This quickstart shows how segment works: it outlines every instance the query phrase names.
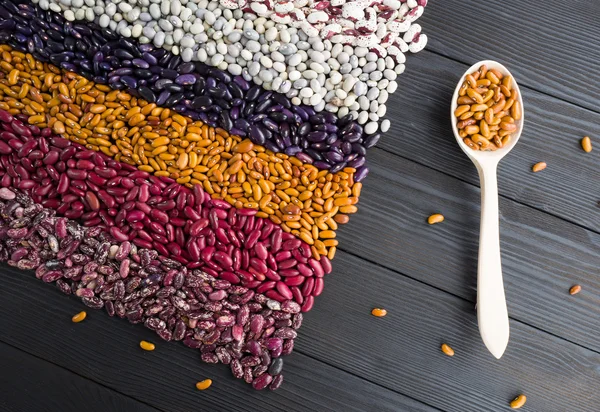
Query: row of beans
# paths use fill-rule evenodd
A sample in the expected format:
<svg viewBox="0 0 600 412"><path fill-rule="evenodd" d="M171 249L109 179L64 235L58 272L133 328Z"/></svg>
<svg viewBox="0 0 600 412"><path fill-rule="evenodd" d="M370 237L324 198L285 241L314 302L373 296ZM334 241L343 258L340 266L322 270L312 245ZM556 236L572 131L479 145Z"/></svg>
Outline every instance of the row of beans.
<svg viewBox="0 0 600 412"><path fill-rule="evenodd" d="M396 76L404 71L405 51L417 52L425 46L427 39L418 24L411 24L423 13L424 5L412 0L403 4L399 1L367 1L350 0L342 2L299 1L263 2L233 2L228 6L216 0L165 1L129 4L118 1L91 0L85 3L60 0L32 0L43 9L62 13L68 21L92 20L115 31L122 36L138 38L141 43L151 43L179 55L185 62L200 61L257 83L267 89L284 93L296 104L303 103L314 107L316 111L327 111L343 116L349 113L371 133L376 132L380 118L386 114L387 96L397 89ZM382 125L382 132L389 126L388 119ZM291 25L284 22L286 16Z"/></svg>
<svg viewBox="0 0 600 412"><path fill-rule="evenodd" d="M85 304L154 329L164 340L176 340L200 351L203 362L230 364L233 374L259 389L279 387L282 381L280 355L290 353L304 312L310 311L324 287L324 276L332 271L331 262L337 249L336 229L356 212L363 179L367 174L366 153L381 137L352 112L340 118L331 110L301 104L297 94L276 94L263 80L254 81L247 71L231 73L183 57L164 48L133 39L67 13L66 18L47 1L39 7L17 0L0 3L0 260L22 269L36 269L36 276L82 298ZM357 74L349 72L338 76L344 87L332 93L361 95L358 107L380 95L376 79L363 78L349 85ZM361 61L352 55L351 64L382 65L366 49ZM377 10L392 19L395 5L389 2ZM324 50L345 59L346 46ZM256 34L249 29L242 33L248 40ZM162 2L170 11L180 3ZM425 7L411 0L410 8ZM266 27L257 29L266 40ZM210 13L201 16L210 25Z"/></svg>
<svg viewBox="0 0 600 412"><path fill-rule="evenodd" d="M80 297L86 306L96 309L104 308L109 315L127 319L132 323L142 323L165 340L182 341L186 346L200 350L202 362L229 364L234 376L252 384L255 389L277 389L282 383L283 355L291 354L303 318L298 304L290 300L276 301L245 287L215 278L200 270L188 270L177 261L159 256L155 251L139 248L127 241L115 242L98 227L85 228L65 217L57 218L53 210L45 208L21 191L2 188L0 192L0 260L21 269L34 270L37 278L48 283L55 283L62 292Z"/></svg>
<svg viewBox="0 0 600 412"><path fill-rule="evenodd" d="M0 185L7 188L14 187L24 191L37 203L54 210L60 215L72 219L78 219L87 227L100 227L118 241L129 241L139 247L154 249L164 256L179 262L191 269L199 268L210 275L254 290L280 302L292 299L302 306L303 311L311 310L314 300L323 290L323 276L331 271L331 264L326 256L311 257L310 247L268 220L257 217L254 209L236 209L222 200L210 199L199 185L190 190L167 178L158 178L61 138L50 135L50 130L26 125L6 112L0 112Z"/></svg>
<svg viewBox="0 0 600 412"><path fill-rule="evenodd" d="M336 172L348 166L357 169L356 181L362 180L368 172L365 162L366 150L376 144L381 136L377 133L366 134L362 126L355 122L350 114L340 118L329 112L318 113L311 107L292 104L289 97L263 89L239 76L235 76L197 62L183 62L181 58L163 49L122 38L112 31L90 24L67 22L61 15L25 4L16 6L7 1L4 9L0 5L0 43L11 45L16 50L30 53L37 59L54 64L66 70L73 71L97 83L110 85L112 89L127 90L135 96L162 107L170 108L181 114L215 127L220 127L233 134L249 138L255 144L262 145L272 152L293 155L305 163L311 163L320 169L327 169Z"/></svg>
<svg viewBox="0 0 600 412"><path fill-rule="evenodd" d="M256 216L267 218L312 246L317 253L333 258L337 244L334 233L339 223L346 223L350 214L355 213L362 184L354 181L355 169L347 167L334 174L280 153L275 154L249 141L191 120L117 90L111 92L107 86L97 85L73 73L61 73L59 69L35 60L31 55L11 50L9 46L0 46L3 51L0 72L6 75L0 81L0 108L14 114L27 114L29 123L43 128L50 127L57 134L126 163L161 177L170 177L187 186L202 185L206 192L237 207L260 209Z"/></svg>

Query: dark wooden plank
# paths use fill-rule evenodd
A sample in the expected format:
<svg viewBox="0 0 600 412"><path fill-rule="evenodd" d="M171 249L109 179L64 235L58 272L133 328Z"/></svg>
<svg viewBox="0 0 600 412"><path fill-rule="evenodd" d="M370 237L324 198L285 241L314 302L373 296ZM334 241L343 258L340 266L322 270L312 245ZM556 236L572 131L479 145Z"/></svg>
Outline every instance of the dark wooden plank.
<svg viewBox="0 0 600 412"><path fill-rule="evenodd" d="M600 115L559 100L522 87L526 116L525 130L518 144L499 165L499 188L501 194L517 201L548 212L600 232L600 167ZM379 147L474 184L479 184L476 170L469 160L456 143L450 125L450 101L458 78L469 67L425 51L413 57L410 62L412 69L402 76L400 92L392 96L388 111L393 120L391 130L380 140ZM579 141L584 135L592 136L597 149L588 154L581 149ZM541 173L532 173L531 166L540 161L546 161L549 167ZM372 179L367 179L365 186L371 184Z"/></svg>
<svg viewBox="0 0 600 412"><path fill-rule="evenodd" d="M144 404L82 377L74 373L8 345L0 342L0 363L2 367L0 371L0 409L4 412L57 412L76 412L83 411L92 412L121 411L136 412L156 412L160 410Z"/></svg>
<svg viewBox="0 0 600 412"><path fill-rule="evenodd" d="M478 188L379 149L371 151L372 171L364 186L358 214L351 223L341 229L338 236L341 248L391 269L475 302L480 194ZM501 198L501 240L504 276L509 312L512 317L600 352L600 265L600 235L534 209ZM431 226L425 221L429 215L440 212L447 218L443 223ZM569 296L568 290L572 284L582 284L583 292L575 297ZM343 258L337 258L334 263L334 271L343 275Z"/></svg>
<svg viewBox="0 0 600 412"><path fill-rule="evenodd" d="M470 64L486 59L491 59L506 63L522 84L593 110L600 111L600 85L596 80L600 75L600 38L596 35L600 30L600 2L584 0L562 2L558 0L536 1L507 0L489 2L456 0L430 1L420 22L429 38L428 49Z"/></svg>
<svg viewBox="0 0 600 412"><path fill-rule="evenodd" d="M448 412L475 412L509 410L508 402L519 393L525 393L529 399L523 411L597 411L600 400L598 388L600 355L516 321L511 321L511 340L502 360L496 360L485 348L479 336L473 304L340 251L335 274L328 276L325 290L314 311L306 317L304 336L298 343L298 348L339 367L366 377L387 387L401 391ZM438 349L443 342L450 344L457 353L451 359ZM373 307L385 307L389 314L383 318L375 318L369 313Z"/></svg>
<svg viewBox="0 0 600 412"><path fill-rule="evenodd" d="M286 381L278 391L256 391L242 381L233 379L228 367L221 365L208 365L200 362L198 352L185 347L181 344L163 342L153 333L142 326L111 318L102 311L88 310L88 318L80 324L73 324L69 318L84 307L77 299L64 296L56 289L37 281L32 273L21 272L2 264L3 286L0 290L0 312L15 315L0 317L0 330L10 330L11 334L1 334L0 339L67 368L94 381L169 412L198 410L209 411L358 411L402 411L433 412L433 408L299 353L286 357L284 370ZM211 377L213 384L210 389L202 392L194 388L196 381ZM153 352L143 352L137 344L143 339L155 342L158 348ZM48 397L69 394L72 388L65 387ZM309 336L303 336L298 340L309 340ZM0 375L9 372L2 370Z"/></svg>

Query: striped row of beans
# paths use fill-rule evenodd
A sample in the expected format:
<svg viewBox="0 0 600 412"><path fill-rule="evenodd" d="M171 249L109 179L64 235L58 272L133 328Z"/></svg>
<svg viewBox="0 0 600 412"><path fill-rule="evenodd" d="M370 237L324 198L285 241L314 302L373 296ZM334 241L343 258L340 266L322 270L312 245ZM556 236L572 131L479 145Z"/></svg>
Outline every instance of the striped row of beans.
<svg viewBox="0 0 600 412"><path fill-rule="evenodd" d="M176 14L171 14L169 1L162 2L163 10L156 3L152 9L154 16L147 13L150 9L143 7L131 15L132 21L127 21L117 10L117 4L108 4L109 14L102 14L94 20L102 27L108 27L124 37L138 38L143 43L151 42L181 56L185 62L200 61L257 83L266 89L284 93L296 104L310 105L318 112L325 110L343 116L349 113L370 132L376 132L378 120L385 115L388 92L397 89L396 76L404 71L405 52L409 49L407 42L420 43L420 48L425 47L426 35L421 36L419 25L410 26L410 21L385 23L385 19L395 15L403 20L408 18L382 4L372 7L365 1L348 2L341 7L331 6L321 10L330 3L321 3L305 7L312 19L316 17L327 21L339 18L344 23L334 22L322 31L323 38L318 37L319 29L302 30L302 23L310 25L308 21L294 21L294 27L276 23L277 15L259 17L247 4L232 10L222 7L217 0L199 2L195 15L185 11L193 2L174 7ZM105 2L100 0L101 7L72 5L56 0L49 4L45 1L40 2L40 7L62 13L68 21L84 20L85 11L102 10ZM370 17L360 25L360 31L352 30L353 18L366 15ZM297 9L297 18L305 18L304 12ZM188 20L182 21L177 13L183 13ZM140 10L145 12L145 20L141 20ZM342 31L356 35L341 35ZM372 98L376 94L376 98L368 101L367 94ZM382 11L380 20L376 10ZM391 27L398 30L387 32ZM181 47L173 42L182 42ZM318 26L326 26L321 21ZM186 31L193 30L195 35Z"/></svg>
<svg viewBox="0 0 600 412"><path fill-rule="evenodd" d="M118 241L129 241L139 247L154 249L164 256L179 262L191 269L198 268L213 276L254 290L278 301L293 299L306 311L310 310L314 299L323 291L323 276L331 271L331 265L327 257L317 255L318 261L311 257L310 247L268 220L255 217L256 209L236 209L222 200L210 199L197 184L192 191L167 178L159 178L117 162L104 155L50 134L50 130L27 125L0 110L0 185L7 188L14 187L24 191L37 203L57 211L59 215L81 221L85 227L99 227Z"/></svg>
<svg viewBox="0 0 600 412"><path fill-rule="evenodd" d="M330 112L316 113L312 107L294 104L284 95L265 90L239 76L235 76L197 62L183 62L181 58L163 49L122 38L109 30L90 24L65 22L60 14L42 11L29 5L21 5L21 11L0 13L0 43L9 44L17 50L31 53L36 59L54 64L66 70L76 72L97 83L110 85L114 89L127 90L135 96L160 106L173 109L179 113L212 126L218 126L231 133L248 138L272 151L294 155L305 163L311 163L320 169L328 169L334 172L348 166L357 168L356 181L362 180L368 172L365 162L366 150L378 142L380 135L376 133L366 134L363 128L348 115L341 118ZM371 104L364 95L365 104Z"/></svg>
<svg viewBox="0 0 600 412"><path fill-rule="evenodd" d="M133 323L142 323L166 341L180 341L188 347L199 350L202 362L228 364L235 377L252 384L255 389L277 389L282 383L283 356L291 353L303 318L298 304L289 300L280 303L246 288L213 277L199 270L189 271L176 261L158 256L154 251L137 248L128 242L115 242L98 228L85 228L68 219L56 217L54 211L44 208L20 191L2 188L0 192L0 260L20 269L35 270L36 277L46 283L54 283L62 292L80 297L85 305L94 309L105 309L109 315L124 318Z"/></svg>
<svg viewBox="0 0 600 412"><path fill-rule="evenodd" d="M256 216L269 219L307 243L318 253L332 258L337 244L335 232L339 223L347 223L349 214L355 213L362 184L354 182L355 169L347 168L334 174L280 153L275 154L251 142L178 115L120 91L111 91L107 86L97 85L74 73L61 73L56 67L36 61L32 56L10 50L9 46L1 46L3 50L0 70L7 76L0 81L0 108L13 113L22 113L29 116L29 122L43 128L49 126L57 134L96 150L158 176L168 176L189 187L199 184L213 197L223 199L237 207L260 209Z"/></svg>

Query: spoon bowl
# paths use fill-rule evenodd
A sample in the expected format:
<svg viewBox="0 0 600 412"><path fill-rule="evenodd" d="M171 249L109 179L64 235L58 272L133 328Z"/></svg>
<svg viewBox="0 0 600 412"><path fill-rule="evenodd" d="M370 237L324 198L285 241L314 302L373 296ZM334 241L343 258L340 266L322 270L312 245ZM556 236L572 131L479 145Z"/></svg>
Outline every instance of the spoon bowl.
<svg viewBox="0 0 600 412"><path fill-rule="evenodd" d="M499 231L499 214L497 176L497 166L500 160L513 149L520 138L524 122L524 107L520 90L516 81L507 68L497 62L489 60L483 60L470 67L461 78L452 97L451 112L451 119L454 135L460 147L476 166L479 174L481 190L481 213L478 264L477 287L477 311L478 325L483 342L490 352L498 359L502 356L508 344L509 338L509 322L502 277ZM510 142L505 146L494 151L475 151L465 144L459 134L457 127L457 120L454 113L458 106L457 101L460 89L464 82L467 75L476 71L482 65L486 65L490 69L496 69L504 75L511 75L512 81L512 88L518 92L518 100L522 109L522 118L515 122L517 129L511 136Z"/></svg>
<svg viewBox="0 0 600 412"><path fill-rule="evenodd" d="M524 109L521 91L514 77L505 66L495 61L489 60L483 60L470 67L463 75L460 79L454 92L451 105L451 122L454 135L460 147L474 163L479 163L484 162L489 163L493 162L497 163L507 154L512 150L520 138L524 123ZM477 70L481 65L485 65L490 69L495 69L499 71L504 75L510 75L512 79L512 89L516 89L518 93L518 100L521 106L523 113L520 120L516 121L517 129L511 136L511 140L508 145L495 151L476 151L468 147L463 141L459 134L457 126L457 120L454 113L458 106L457 100L459 96L459 91L461 86L465 80L467 75Z"/></svg>

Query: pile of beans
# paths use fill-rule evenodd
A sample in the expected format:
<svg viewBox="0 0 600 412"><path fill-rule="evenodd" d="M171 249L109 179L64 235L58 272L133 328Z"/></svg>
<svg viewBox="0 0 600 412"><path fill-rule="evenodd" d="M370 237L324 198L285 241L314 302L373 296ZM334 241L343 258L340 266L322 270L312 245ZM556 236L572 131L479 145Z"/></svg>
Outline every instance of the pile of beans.
<svg viewBox="0 0 600 412"><path fill-rule="evenodd" d="M235 76L199 63L184 63L180 57L147 44L143 45L121 38L111 31L92 25L65 22L60 14L44 11L25 4L17 7L8 2L4 5L15 7L9 11L0 7L0 42L9 44L17 50L30 53L37 59L55 64L66 70L74 71L97 83L110 85L114 89L125 89L133 94L159 106L173 109L179 113L212 126L218 126L236 135L249 138L256 144L264 145L269 150L295 156L306 163L312 163L320 169L339 170L346 166L357 168L357 175L362 179L368 172L365 161L366 150L378 142L380 135L362 127L348 115L338 118L332 113L316 113L312 107L296 105L286 96L262 89L257 85L253 86L241 76ZM365 95L358 98L364 107L380 97L387 99L387 91L365 91ZM346 86L355 87L350 77Z"/></svg>
<svg viewBox="0 0 600 412"><path fill-rule="evenodd" d="M103 27L109 27L124 37L139 38L142 43L152 43L182 56L183 61L200 61L255 82L267 89L286 93L296 105L302 103L315 107L317 111L326 110L343 116L350 112L371 133L377 132L379 119L386 113L387 94L379 99L380 90L388 92L397 88L395 77L404 71L405 51L417 52L425 46L427 39L418 24L410 24L422 14L426 0L412 0L402 4L398 1L344 1L337 4L326 1L282 2L278 3L257 1L249 2L193 0L182 4L179 0L135 5L100 1L74 4L70 2L57 0L43 0L38 3L44 9L63 13L68 21L92 19ZM383 131L390 127L387 120L382 126Z"/></svg>
<svg viewBox="0 0 600 412"><path fill-rule="evenodd" d="M495 69L488 69L484 64L476 71L467 75L466 79L459 90L459 96L457 100L458 106L454 113L456 118L459 135L467 146L476 151L494 151L503 147L509 143L511 136L518 128L516 122L522 118L522 109L518 97L517 90L512 88L513 80L511 76L505 76L499 71Z"/></svg>
<svg viewBox="0 0 600 412"><path fill-rule="evenodd" d="M198 268L213 276L254 290L280 302L292 299L302 306L303 311L311 310L315 298L323 291L323 276L331 272L331 264L326 256L312 258L310 247L268 220L255 217L256 211L252 209L236 209L223 201L209 198L197 184L192 191L167 178L158 178L61 138L50 136L50 130L25 125L5 112L0 111L0 186L19 188L32 197L35 202L57 211L59 215L72 219L78 219L87 227L100 227L118 241L129 241L139 247L155 249L163 256L182 263L192 270Z"/></svg>
<svg viewBox="0 0 600 412"><path fill-rule="evenodd" d="M31 0L0 1L0 260L23 270L35 270L36 277L82 299L85 305L148 327L166 341L179 341L199 351L203 362L229 364L233 374L258 389L277 389L283 382L281 355L291 354L303 317L321 293L338 245L336 230L356 212L363 179L367 176L366 153L391 126L385 117L387 99L398 88L396 78L405 71L405 53L421 51L428 39L415 22L422 14L428 0ZM479 149L500 147L518 116L515 91L492 69L468 77L459 99L460 134ZM473 133L473 118L486 124ZM197 389L207 389L211 381L198 382ZM373 309L373 316L385 316L385 309ZM152 343L141 342L142 349L155 350ZM480 132L488 146L477 140Z"/></svg>
<svg viewBox="0 0 600 412"><path fill-rule="evenodd" d="M291 353L303 318L298 304L290 300L281 303L241 286L236 286L222 279L218 280L199 270L190 271L176 261L158 256L157 252L137 248L128 242L114 242L97 227L87 229L66 218L57 218L52 210L46 209L21 192L3 187L0 191L0 260L20 269L35 270L36 277L47 283L55 283L62 292L78 296L90 308L106 310L109 315L127 319L132 323L142 323L165 340L182 341L186 346L200 350L202 362L230 364L233 375L252 384L255 389L277 389L283 381L281 356Z"/></svg>
<svg viewBox="0 0 600 412"><path fill-rule="evenodd" d="M55 133L95 150L99 150L119 161L138 166L140 170L174 178L177 182L190 187L200 183L211 196L223 199L237 207L260 209L256 216L267 218L312 246L317 253L332 258L338 243L334 236L338 223L347 223L349 214L355 213L362 184L354 182L354 169L347 167L333 174L280 153L274 154L236 136L230 136L222 130L210 128L199 121L192 122L178 114L171 115L168 109L162 109L120 91L104 92L106 86L96 85L73 73L67 73L61 77L57 68L35 61L31 55L6 50L8 46L0 46L3 50L0 71L7 74L6 79L0 79L0 109L30 115L28 122L42 128L51 127Z"/></svg>

